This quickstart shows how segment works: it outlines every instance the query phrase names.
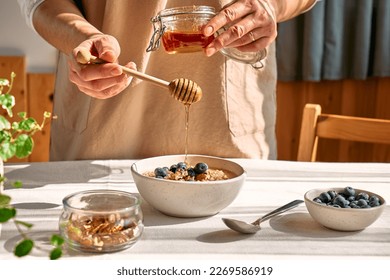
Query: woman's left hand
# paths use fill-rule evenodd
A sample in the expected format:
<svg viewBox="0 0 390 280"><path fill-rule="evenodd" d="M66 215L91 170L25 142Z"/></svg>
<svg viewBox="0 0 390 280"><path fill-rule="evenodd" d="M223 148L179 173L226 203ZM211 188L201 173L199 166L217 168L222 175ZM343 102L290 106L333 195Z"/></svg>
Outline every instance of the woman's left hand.
<svg viewBox="0 0 390 280"><path fill-rule="evenodd" d="M211 56L223 48L230 47L234 47L243 52L256 52L265 48L273 42L277 35L277 28L274 9L271 5L269 0L237 0L225 7L205 25L203 32L205 36L210 36L225 26L227 30L216 37L207 47L205 51L207 56Z"/></svg>

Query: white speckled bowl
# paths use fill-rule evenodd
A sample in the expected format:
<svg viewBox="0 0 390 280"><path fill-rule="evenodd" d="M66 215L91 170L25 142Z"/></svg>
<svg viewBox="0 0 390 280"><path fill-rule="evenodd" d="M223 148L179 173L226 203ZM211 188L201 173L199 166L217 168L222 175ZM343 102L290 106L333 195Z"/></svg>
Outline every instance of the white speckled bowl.
<svg viewBox="0 0 390 280"><path fill-rule="evenodd" d="M246 171L238 164L229 160L215 157L198 155L188 155L188 163L191 165L201 162L205 163L212 169L221 169L230 172L235 175L232 178L225 180L201 182L193 181L178 181L159 179L142 175L148 171L152 171L158 167L170 166L179 162L184 161L184 155L172 155L149 158L137 161L131 167L131 171L138 190L143 199L153 207L166 215L178 217L201 217L214 215L232 203L239 193L246 177Z"/></svg>
<svg viewBox="0 0 390 280"><path fill-rule="evenodd" d="M370 195L375 195L381 200L381 205L376 207L360 209L350 208L337 208L330 206L322 205L313 201L313 199L319 196L323 192L331 190L338 192L342 191L344 188L335 188L329 189L314 189L307 192L304 196L304 200L307 208L310 214L315 221L328 228L340 231L357 231L362 230L369 226L376 221L383 211L386 205L384 198L377 194L361 189L355 189L356 193L365 192Z"/></svg>

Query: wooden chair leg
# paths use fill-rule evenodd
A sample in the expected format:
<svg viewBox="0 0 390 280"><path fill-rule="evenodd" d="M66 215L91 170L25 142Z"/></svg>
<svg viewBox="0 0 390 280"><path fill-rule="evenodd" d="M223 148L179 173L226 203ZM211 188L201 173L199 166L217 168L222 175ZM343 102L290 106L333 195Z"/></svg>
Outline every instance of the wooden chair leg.
<svg viewBox="0 0 390 280"><path fill-rule="evenodd" d="M321 113L321 106L316 104L306 104L303 113L301 129L300 134L300 140L298 150L298 154L297 161L315 161L317 152L318 137L316 137L316 128L318 117Z"/></svg>

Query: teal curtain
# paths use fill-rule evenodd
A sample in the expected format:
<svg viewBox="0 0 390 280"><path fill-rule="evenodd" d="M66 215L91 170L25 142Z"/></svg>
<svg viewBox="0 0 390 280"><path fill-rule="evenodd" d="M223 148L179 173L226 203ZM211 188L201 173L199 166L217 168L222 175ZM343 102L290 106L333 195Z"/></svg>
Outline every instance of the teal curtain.
<svg viewBox="0 0 390 280"><path fill-rule="evenodd" d="M288 21L280 23L278 27L278 36L276 42L278 70L278 80L285 81L303 80L310 81L349 79L365 79L369 77L383 77L390 76L390 0L321 0L308 12Z"/></svg>

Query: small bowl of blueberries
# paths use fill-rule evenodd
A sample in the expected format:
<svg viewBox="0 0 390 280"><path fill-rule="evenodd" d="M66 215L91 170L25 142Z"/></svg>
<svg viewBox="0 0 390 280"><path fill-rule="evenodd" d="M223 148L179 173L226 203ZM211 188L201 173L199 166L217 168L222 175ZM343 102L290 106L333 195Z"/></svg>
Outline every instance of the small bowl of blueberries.
<svg viewBox="0 0 390 280"><path fill-rule="evenodd" d="M327 228L340 231L359 231L364 229L374 223L382 213L385 207L386 203L385 199L381 196L375 193L365 190L356 188L349 186L343 188L321 189L312 189L305 193L304 200L309 213L314 220Z"/></svg>
<svg viewBox="0 0 390 280"><path fill-rule="evenodd" d="M233 202L238 195L245 180L246 176L246 171L237 163L231 160L217 157L202 155L168 155L142 159L132 164L131 170L134 181L139 192L144 201L157 210L167 215L177 217L188 218L203 217L215 215Z"/></svg>

